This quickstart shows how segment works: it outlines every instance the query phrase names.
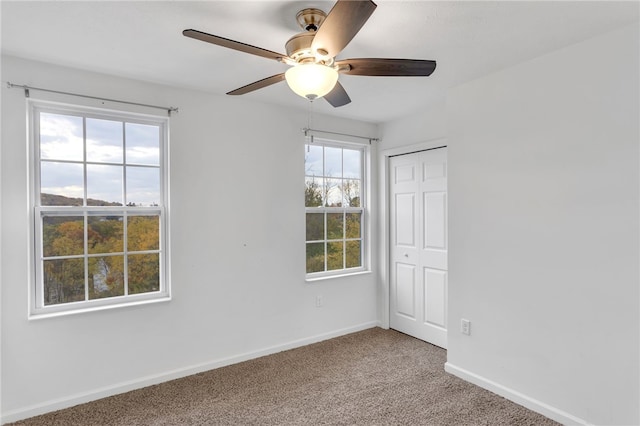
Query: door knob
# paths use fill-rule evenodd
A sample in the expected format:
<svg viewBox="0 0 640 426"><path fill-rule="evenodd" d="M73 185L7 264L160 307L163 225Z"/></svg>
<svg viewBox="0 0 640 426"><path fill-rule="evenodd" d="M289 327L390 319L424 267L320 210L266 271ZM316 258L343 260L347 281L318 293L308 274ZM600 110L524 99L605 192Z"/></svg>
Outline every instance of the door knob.
<svg viewBox="0 0 640 426"><path fill-rule="evenodd" d="M404 257L408 258L409 256L407 252L406 254L405 252Z"/></svg>

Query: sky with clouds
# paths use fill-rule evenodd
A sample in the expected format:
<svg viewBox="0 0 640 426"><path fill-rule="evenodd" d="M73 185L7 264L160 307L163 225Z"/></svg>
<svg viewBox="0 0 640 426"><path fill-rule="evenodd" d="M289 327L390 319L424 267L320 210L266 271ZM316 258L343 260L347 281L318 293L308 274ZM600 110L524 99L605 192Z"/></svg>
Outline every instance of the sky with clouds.
<svg viewBox="0 0 640 426"><path fill-rule="evenodd" d="M327 196L326 205L336 205L342 202L342 193L340 189L344 182L358 182L358 188L360 188L359 181L361 179L362 155L362 150L326 146L310 144L306 146L305 157L305 173L308 181L311 180L320 185L328 185L329 189Z"/></svg>
<svg viewBox="0 0 640 426"><path fill-rule="evenodd" d="M85 190L84 156L86 151L86 189L88 198L124 204L131 203L146 206L160 204L160 126L154 125L90 118L84 118L76 116L41 112L40 123L41 192L69 197L82 198Z"/></svg>

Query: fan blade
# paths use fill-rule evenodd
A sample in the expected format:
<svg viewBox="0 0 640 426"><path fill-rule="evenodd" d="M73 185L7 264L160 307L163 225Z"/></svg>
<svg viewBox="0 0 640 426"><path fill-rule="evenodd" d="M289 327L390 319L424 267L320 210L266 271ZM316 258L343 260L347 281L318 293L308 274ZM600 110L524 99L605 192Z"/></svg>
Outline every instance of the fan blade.
<svg viewBox="0 0 640 426"><path fill-rule="evenodd" d="M281 81L285 80L285 73L274 75L255 82L251 83L240 88L234 90L227 93L227 95L241 95L266 87L272 85Z"/></svg>
<svg viewBox="0 0 640 426"><path fill-rule="evenodd" d="M428 76L432 74L436 67L436 61L428 60L402 59L363 58L362 58L356 59L348 59L337 61L335 64L346 69L340 69L340 72L351 75L372 76Z"/></svg>
<svg viewBox="0 0 640 426"><path fill-rule="evenodd" d="M334 107L340 107L345 105L351 102L351 100L349 96L343 87L340 82L336 82L335 87L329 93L324 96L325 100L330 103Z"/></svg>
<svg viewBox="0 0 640 426"><path fill-rule="evenodd" d="M327 16L317 31L312 43L312 51L317 53L324 57L332 58L338 55L342 51L358 32L369 18L377 6L372 0L338 0Z"/></svg>
<svg viewBox="0 0 640 426"><path fill-rule="evenodd" d="M279 61L287 57L286 55L264 49L240 42L214 35L191 29L187 29L182 32L184 36L207 42L220 46L239 51Z"/></svg>

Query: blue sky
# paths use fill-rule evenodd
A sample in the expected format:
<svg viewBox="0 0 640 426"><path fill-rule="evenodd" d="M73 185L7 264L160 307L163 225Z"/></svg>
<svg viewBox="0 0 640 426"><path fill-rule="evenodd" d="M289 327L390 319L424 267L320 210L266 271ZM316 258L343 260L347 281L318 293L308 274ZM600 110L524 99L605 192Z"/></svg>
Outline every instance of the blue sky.
<svg viewBox="0 0 640 426"><path fill-rule="evenodd" d="M83 119L77 116L45 113L40 114L40 153L42 161L41 166L41 192L74 197L82 197L84 190L84 174L83 167L84 147L86 142L87 173L86 178L88 198L121 203L133 202L138 205L160 204L160 150L159 146L160 132L159 126L126 122L123 129L123 122L91 118L86 118L86 141L83 136ZM123 197L123 186L126 173L126 201Z"/></svg>

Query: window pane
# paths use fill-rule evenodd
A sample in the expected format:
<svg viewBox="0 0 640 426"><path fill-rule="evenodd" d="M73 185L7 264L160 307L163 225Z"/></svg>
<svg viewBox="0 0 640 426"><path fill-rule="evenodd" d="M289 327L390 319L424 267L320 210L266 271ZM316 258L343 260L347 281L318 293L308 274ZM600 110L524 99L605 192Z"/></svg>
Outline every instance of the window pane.
<svg viewBox="0 0 640 426"><path fill-rule="evenodd" d="M341 179L325 179L326 190L326 194L325 207L342 207L342 183Z"/></svg>
<svg viewBox="0 0 640 426"><path fill-rule="evenodd" d="M127 235L128 251L136 251L159 250L159 216L130 216L127 220Z"/></svg>
<svg viewBox="0 0 640 426"><path fill-rule="evenodd" d="M361 176L361 156L362 152L358 150L343 149L343 166L344 168L343 177L348 178L355 178L359 179Z"/></svg>
<svg viewBox="0 0 640 426"><path fill-rule="evenodd" d="M160 235L167 224L161 216L161 208L168 195L164 186L165 125L168 119L147 117L142 125L140 116L78 107L53 110L55 106L35 101L28 111L34 127L30 138L34 148L31 157L34 195L37 218L34 224L34 291L30 293L30 314L39 315L50 311L63 312L129 301L127 296L143 293L150 299L167 297L169 286L163 282L165 257ZM53 310L46 306L66 303ZM96 305L92 300L103 300ZM124 207L128 203L135 208Z"/></svg>
<svg viewBox="0 0 640 426"><path fill-rule="evenodd" d="M306 187L305 188L305 207L315 207L322 206L322 193L323 185L322 187L323 179L321 178L307 177L305 180Z"/></svg>
<svg viewBox="0 0 640 426"><path fill-rule="evenodd" d="M82 216L43 216L43 257L65 256L84 255L84 220Z"/></svg>
<svg viewBox="0 0 640 426"><path fill-rule="evenodd" d="M324 263L324 243L307 243L306 248L306 272L309 273L316 272L320 272L325 270Z"/></svg>
<svg viewBox="0 0 640 426"><path fill-rule="evenodd" d="M126 123L125 127L126 135L126 162L129 164L137 164L154 165L158 166L160 163L160 129L158 126L132 123Z"/></svg>
<svg viewBox="0 0 640 426"><path fill-rule="evenodd" d="M324 176L342 177L342 148L325 147L325 165Z"/></svg>
<svg viewBox="0 0 640 426"><path fill-rule="evenodd" d="M138 255L128 255L128 290L129 294L147 293L148 292L159 291L159 280L160 276L159 259L159 254L138 254Z"/></svg>
<svg viewBox="0 0 640 426"><path fill-rule="evenodd" d="M83 168L81 164L77 164L50 162L41 162L41 205L72 206L83 206L84 189Z"/></svg>
<svg viewBox="0 0 640 426"><path fill-rule="evenodd" d="M88 254L112 253L124 252L123 239L123 216L119 215L113 216L89 216L88 221L89 226L88 233Z"/></svg>
<svg viewBox="0 0 640 426"><path fill-rule="evenodd" d="M89 162L98 162L123 163L123 123L119 121L86 118L87 151L86 155Z"/></svg>
<svg viewBox="0 0 640 426"><path fill-rule="evenodd" d="M345 217L346 227L346 232L345 237L349 239L350 238L361 238L361 213L346 213Z"/></svg>
<svg viewBox="0 0 640 426"><path fill-rule="evenodd" d="M306 145L305 158L305 175L310 176L323 176L323 147L315 145Z"/></svg>
<svg viewBox="0 0 640 426"><path fill-rule="evenodd" d="M95 257L89 258L89 299L95 299L109 297L120 296L124 295L124 256L106 256L104 257Z"/></svg>
<svg viewBox="0 0 640 426"><path fill-rule="evenodd" d="M40 159L49 159L79 161L83 161L83 121L82 117L63 115L42 112L40 116Z"/></svg>
<svg viewBox="0 0 640 426"><path fill-rule="evenodd" d="M324 240L324 213L306 213L306 240L311 241Z"/></svg>
<svg viewBox="0 0 640 426"><path fill-rule="evenodd" d="M87 205L94 206L122 206L122 173L123 169L121 166L95 165L87 165Z"/></svg>
<svg viewBox="0 0 640 426"><path fill-rule="evenodd" d="M344 239L343 230L344 228L343 223L344 217L343 213L327 213L327 239L331 240L334 239Z"/></svg>
<svg viewBox="0 0 640 426"><path fill-rule="evenodd" d="M360 207L361 193L361 189L360 180L350 179L344 181L343 186L344 202L345 207Z"/></svg>
<svg viewBox="0 0 640 426"><path fill-rule="evenodd" d="M335 270L344 268L344 252L343 254L344 241L338 242L331 242L327 243L327 270Z"/></svg>
<svg viewBox="0 0 640 426"><path fill-rule="evenodd" d="M346 241L346 268L351 268L358 267L362 266L361 253L361 241Z"/></svg>
<svg viewBox="0 0 640 426"><path fill-rule="evenodd" d="M153 167L126 167L127 176L126 181L126 201L128 206L157 206L161 204L160 191L160 177L159 168Z"/></svg>
<svg viewBox="0 0 640 426"><path fill-rule="evenodd" d="M45 305L50 305L85 300L84 259L78 259L45 260L43 263L43 271L44 289L43 293Z"/></svg>

